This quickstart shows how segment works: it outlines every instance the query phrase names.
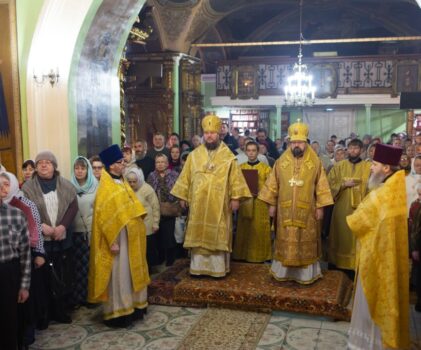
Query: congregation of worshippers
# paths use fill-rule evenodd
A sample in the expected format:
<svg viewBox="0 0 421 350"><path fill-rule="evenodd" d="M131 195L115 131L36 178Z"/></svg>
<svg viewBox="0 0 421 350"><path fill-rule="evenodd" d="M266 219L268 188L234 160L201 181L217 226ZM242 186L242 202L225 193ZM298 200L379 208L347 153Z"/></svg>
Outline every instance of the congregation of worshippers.
<svg viewBox="0 0 421 350"><path fill-rule="evenodd" d="M93 308L102 303L104 323L110 327L126 327L143 319L147 311L147 288L152 276L169 268L179 259L190 259L190 275L199 278L220 279L230 273L230 261L268 264L267 273L280 284L286 281L307 285L323 278L323 269L341 270L362 289L356 288L355 300L360 296L369 306L372 301L365 279L371 268L358 265L360 244L357 235L365 217L352 217L369 194L398 173L404 176L407 192L390 194L390 204L402 211L403 242L407 242L407 251L398 253L392 264L400 264L402 255L410 267L410 286L417 294L416 311L421 312L420 244L421 216L421 135L410 138L404 133L390 135L389 139L368 135L360 136L353 133L343 140L333 135L327 140L310 140L308 126L300 122L291 125L286 136L272 141L264 128L254 134L246 130L242 133L212 116L203 120L203 135L194 135L190 140L181 140L178 134L165 135L155 131L151 144L142 139L122 146L113 145L88 159L81 155L74 159L70 178L66 179L60 173L61 160L56 158L54 150L45 150L22 164L22 174L12 174L2 167L0 175L1 214L0 223L0 268L15 271L10 290L1 292L0 300L12 300L2 312L10 312L9 325L16 334L20 349L34 342L35 330L47 329L51 321L71 324L73 311L82 307ZM384 324L370 314L381 331L384 345L394 346L393 337L387 338ZM379 179L376 170L380 163L392 171ZM375 254L361 250L361 264ZM405 268L399 269L395 279L405 278ZM409 303L403 292L396 297ZM384 245L381 249L398 249ZM403 288L399 281L397 289Z"/></svg>

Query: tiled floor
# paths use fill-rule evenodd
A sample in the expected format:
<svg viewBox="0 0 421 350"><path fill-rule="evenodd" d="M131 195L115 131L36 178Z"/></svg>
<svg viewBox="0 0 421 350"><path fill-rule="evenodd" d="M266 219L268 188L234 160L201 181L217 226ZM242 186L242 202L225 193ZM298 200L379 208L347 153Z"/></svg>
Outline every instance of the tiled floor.
<svg viewBox="0 0 421 350"><path fill-rule="evenodd" d="M83 308L74 313L74 322L70 325L52 325L46 330L37 334L37 340L30 349L62 349L129 350L133 349L164 350L176 349L180 341L203 312L203 309L186 308L152 305L148 309L148 314L144 320L136 323L128 329L116 330L108 328L101 323L101 308L91 310ZM274 312L268 325L258 344L257 350L341 350L346 349L348 322L333 322L327 319L289 313ZM411 310L411 329L413 341L412 350L421 349L421 314Z"/></svg>

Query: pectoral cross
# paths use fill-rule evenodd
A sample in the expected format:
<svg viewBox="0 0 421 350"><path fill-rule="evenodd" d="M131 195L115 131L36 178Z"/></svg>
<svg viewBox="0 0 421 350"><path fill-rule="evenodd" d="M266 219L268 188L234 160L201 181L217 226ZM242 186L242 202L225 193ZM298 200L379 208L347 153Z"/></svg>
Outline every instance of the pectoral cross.
<svg viewBox="0 0 421 350"><path fill-rule="evenodd" d="M303 186L304 182L303 180L298 180L293 178L288 181L291 187L292 187L296 186L299 187Z"/></svg>

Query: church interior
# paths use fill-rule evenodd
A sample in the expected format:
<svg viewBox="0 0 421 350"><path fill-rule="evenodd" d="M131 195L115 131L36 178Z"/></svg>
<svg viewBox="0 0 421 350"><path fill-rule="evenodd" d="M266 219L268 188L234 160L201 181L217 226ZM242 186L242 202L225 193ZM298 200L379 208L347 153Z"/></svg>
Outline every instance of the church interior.
<svg viewBox="0 0 421 350"><path fill-rule="evenodd" d="M353 134L362 139L365 134L388 141L392 133L404 134L412 140L421 130L421 0L54 0L0 0L0 164L22 180L21 164L47 149L55 153L61 175L70 179L74 159L79 155L90 158L112 144L131 147L139 138L151 143L157 131L168 137L176 132L183 141L202 134L201 119L213 113L242 135L247 131L254 135L263 128L272 140L283 140L291 124L299 120L309 125L309 139L324 146L332 134L343 140ZM80 308L74 312L72 324L51 324L46 330L38 331L30 349L250 349L268 350L346 349L353 297L353 281L337 271L329 271L317 285L299 286L292 282L284 286L269 278L267 265L233 263L231 274L223 281L185 277L186 262L180 259L172 267L154 274L149 289L149 308L143 320L126 329L111 329L102 324L100 308ZM314 88L304 103L288 100L284 89L297 64L303 66L312 75ZM415 295L411 295L410 329L412 349L421 349L421 313L414 311Z"/></svg>

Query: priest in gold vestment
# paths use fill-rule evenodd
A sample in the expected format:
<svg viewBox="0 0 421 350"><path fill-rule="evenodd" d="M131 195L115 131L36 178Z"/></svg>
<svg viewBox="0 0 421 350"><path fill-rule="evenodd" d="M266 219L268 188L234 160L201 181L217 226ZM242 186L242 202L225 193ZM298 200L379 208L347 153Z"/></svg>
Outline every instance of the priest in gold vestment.
<svg viewBox="0 0 421 350"><path fill-rule="evenodd" d="M327 176L335 203L330 226L328 257L329 262L340 269L350 270L350 276L353 277L353 270L355 270L355 250L356 252L355 238L348 226L345 219L348 215L352 214L367 193L367 184L370 173L370 163L362 160L360 156L363 149L363 144L361 140L357 139L352 139L348 145L348 159L343 160L335 164Z"/></svg>
<svg viewBox="0 0 421 350"><path fill-rule="evenodd" d="M252 197L233 153L219 138L219 132L221 128L221 121L216 115L207 115L202 122L202 126L204 133L204 143L190 153L179 177L170 193L179 198L182 206L189 206L189 212L185 238L184 247L191 250L190 275L207 275L215 277L224 277L229 271L229 260L232 247L232 210L238 210L241 199Z"/></svg>
<svg viewBox="0 0 421 350"><path fill-rule="evenodd" d="M104 323L111 327L127 327L134 321L142 318L147 306L147 286L150 281L146 259L146 231L143 219L147 212L123 177L124 166L122 153L118 145L113 145L100 153L100 157L106 168L102 173L94 205L88 281L88 301L92 303L104 302Z"/></svg>
<svg viewBox="0 0 421 350"><path fill-rule="evenodd" d="M289 127L288 132L290 139L290 146L276 162L272 171L263 188L259 193L258 198L270 205L270 215L276 217L276 234L274 254L271 271L274 278L281 281L292 280L306 285L313 282L322 276L319 261L321 254L321 222L323 215L323 207L333 203L331 194L326 175L321 162L317 155L307 143L309 129L307 125L298 121Z"/></svg>
<svg viewBox="0 0 421 350"><path fill-rule="evenodd" d="M348 348L352 350L357 349L369 350L374 349L409 349L410 342L409 333L409 273L407 219L405 181L405 170L399 170L399 163L402 149L387 145L377 144L371 167L371 175L369 181L370 192L363 200L354 213L347 217L347 223L358 241L356 287L348 343Z"/></svg>
<svg viewBox="0 0 421 350"><path fill-rule="evenodd" d="M239 260L243 260L256 263L271 260L272 256L272 249L270 229L270 219L267 204L256 197L244 201L240 207L238 217L237 231L235 239L233 254L233 258ZM257 172L257 189L262 188L270 173L271 169L268 165L263 163L258 160L258 144L253 141L246 143L245 152L248 158L248 162L241 164L240 168L247 171L250 170ZM252 193L255 197L257 194Z"/></svg>

